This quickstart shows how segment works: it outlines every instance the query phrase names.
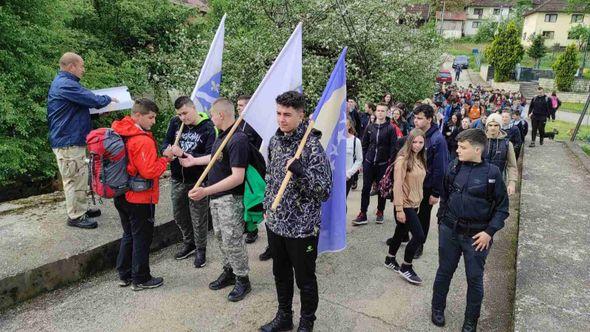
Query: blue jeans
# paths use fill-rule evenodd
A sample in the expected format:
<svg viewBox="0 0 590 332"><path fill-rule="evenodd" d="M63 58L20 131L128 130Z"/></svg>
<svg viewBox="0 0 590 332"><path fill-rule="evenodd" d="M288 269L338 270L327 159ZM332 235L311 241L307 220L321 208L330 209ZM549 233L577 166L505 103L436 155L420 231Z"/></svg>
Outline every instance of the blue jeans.
<svg viewBox="0 0 590 332"><path fill-rule="evenodd" d="M458 234L445 224L439 225L439 266L436 275L433 287L432 309L444 310L446 306L446 299L451 281L461 256L464 255L465 270L468 284L467 293L467 301L465 313L465 317L477 319L480 315L482 301L484 293L483 278L485 261L489 251L489 248L482 251L476 251L472 245L474 241L471 236Z"/></svg>
<svg viewBox="0 0 590 332"><path fill-rule="evenodd" d="M149 265L149 254L153 236L155 204L139 204L129 203L125 198L125 194L114 198L114 204L119 214L121 223L123 230L123 235L120 244L120 248L117 259L117 270L121 280L126 280L131 278L134 284L139 284L148 281L152 278Z"/></svg>

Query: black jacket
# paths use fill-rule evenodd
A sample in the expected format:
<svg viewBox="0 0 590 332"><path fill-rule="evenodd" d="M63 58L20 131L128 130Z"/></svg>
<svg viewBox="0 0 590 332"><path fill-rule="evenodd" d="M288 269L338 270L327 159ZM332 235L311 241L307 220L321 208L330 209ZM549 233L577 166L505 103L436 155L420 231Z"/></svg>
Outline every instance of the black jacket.
<svg viewBox="0 0 590 332"><path fill-rule="evenodd" d="M216 132L212 122L205 113L200 112L201 120L198 124L189 126L185 125L179 143L180 146L184 152L195 157L199 157L211 154L211 150L216 137ZM172 178L185 183L195 183L201 175L206 166L195 166L184 168L180 165L178 159L174 159L170 165ZM168 145L174 144L177 133L182 123L178 117L173 117L170 121L166 136L161 145L161 153L165 150Z"/></svg>
<svg viewBox="0 0 590 332"><path fill-rule="evenodd" d="M376 165L384 165L395 156L395 147L397 138L395 130L388 120L385 123L381 124L372 123L367 126L362 139L362 144L365 161Z"/></svg>
<svg viewBox="0 0 590 332"><path fill-rule="evenodd" d="M244 133L248 136L249 140L249 142L253 145L258 149L259 149L262 143L262 139L258 134L246 121L242 121L238 126L238 130Z"/></svg>
<svg viewBox="0 0 590 332"><path fill-rule="evenodd" d="M455 161L450 163L444 182L438 214L439 223L444 223L448 225L456 225L457 229L464 230L471 235L483 231L492 236L499 230L503 228L505 219L509 216L509 201L505 184L501 173L498 167L485 161L477 163Z"/></svg>
<svg viewBox="0 0 590 332"><path fill-rule="evenodd" d="M545 120L550 114L551 107L551 103L550 99L546 96L536 96L532 98L532 99L530 104L528 114L530 118L531 113L535 119L540 120Z"/></svg>

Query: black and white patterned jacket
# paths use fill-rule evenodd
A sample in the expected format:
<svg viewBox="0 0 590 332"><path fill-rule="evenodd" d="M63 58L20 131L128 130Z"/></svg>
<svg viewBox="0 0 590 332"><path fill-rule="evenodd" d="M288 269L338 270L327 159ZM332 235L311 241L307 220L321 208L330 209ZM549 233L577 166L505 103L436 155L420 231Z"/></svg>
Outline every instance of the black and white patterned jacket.
<svg viewBox="0 0 590 332"><path fill-rule="evenodd" d="M321 132L314 130L309 136L300 159L305 174L299 177L293 176L287 187L280 203L274 213L270 208L278 192L286 173L286 164L289 159L293 158L307 127L307 123L303 122L292 135L286 135L279 130L271 139L269 145L269 159L267 167L264 205L267 215L266 223L270 230L279 235L290 238L303 238L317 234L321 220L321 204L329 198L332 185L332 172L328 158L320 142Z"/></svg>

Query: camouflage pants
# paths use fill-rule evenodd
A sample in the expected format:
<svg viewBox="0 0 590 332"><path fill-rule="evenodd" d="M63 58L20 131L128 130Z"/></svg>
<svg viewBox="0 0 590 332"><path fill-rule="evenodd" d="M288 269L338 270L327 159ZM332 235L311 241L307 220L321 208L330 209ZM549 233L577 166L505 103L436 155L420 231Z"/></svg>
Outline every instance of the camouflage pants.
<svg viewBox="0 0 590 332"><path fill-rule="evenodd" d="M242 196L230 195L232 194L210 199L210 204L215 237L219 243L222 254L224 266L231 266L234 273L238 276L247 276L249 271L248 260L244 237L243 208Z"/></svg>
<svg viewBox="0 0 590 332"><path fill-rule="evenodd" d="M69 218L74 219L78 218L85 214L87 209L88 170L88 166L86 160L86 147L72 146L71 147L55 148L53 150L57 160L58 168L62 178L63 185L66 204L66 211Z"/></svg>
<svg viewBox="0 0 590 332"><path fill-rule="evenodd" d="M187 245L193 244L200 249L206 248L207 242L208 220L208 214L209 204L207 198L199 201L191 200L188 196L188 192L194 187L194 183L183 183L177 180L171 179L171 196L174 219L182 234L183 243Z"/></svg>

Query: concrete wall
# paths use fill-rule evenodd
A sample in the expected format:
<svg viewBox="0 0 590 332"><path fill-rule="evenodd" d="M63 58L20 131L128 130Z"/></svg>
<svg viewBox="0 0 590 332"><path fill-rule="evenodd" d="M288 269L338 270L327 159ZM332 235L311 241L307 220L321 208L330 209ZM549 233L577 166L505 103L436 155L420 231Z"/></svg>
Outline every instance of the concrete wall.
<svg viewBox="0 0 590 332"><path fill-rule="evenodd" d="M461 38L462 36L463 25L464 21L457 21L445 20L442 26L443 36L443 38L451 38L449 39L457 38ZM437 24L437 31L441 31L441 23L440 20Z"/></svg>
<svg viewBox="0 0 590 332"><path fill-rule="evenodd" d="M510 92L516 92L520 91L520 84L516 82L496 82L492 81L492 84L491 84L494 89L504 90Z"/></svg>
<svg viewBox="0 0 590 332"><path fill-rule="evenodd" d="M467 36L471 36L476 34L479 28L473 28L473 22L479 22L483 23L488 20L497 21L503 20L508 18L510 14L510 8L490 7L486 7L468 6L465 11L467 15L467 20L465 23L463 33ZM483 12L481 16L474 14L474 9L479 8L483 9ZM494 9L500 9L500 14L494 15Z"/></svg>
<svg viewBox="0 0 590 332"><path fill-rule="evenodd" d="M579 103L585 103L587 99L589 94L587 93L582 93L562 92L558 92L557 95L562 102ZM548 92L550 91L545 91Z"/></svg>
<svg viewBox="0 0 590 332"><path fill-rule="evenodd" d="M480 66L480 70L479 74L482 79L482 80L487 81L493 79L492 72L489 64L483 64Z"/></svg>
<svg viewBox="0 0 590 332"><path fill-rule="evenodd" d="M586 93L586 92L590 91L590 80L584 79L575 79L574 82L572 89L572 92L577 93ZM539 85L545 89L547 91L551 91L556 89L555 84L555 80L553 79L540 78L539 81Z"/></svg>
<svg viewBox="0 0 590 332"><path fill-rule="evenodd" d="M544 33L542 31L554 31L554 39L545 39L545 46L550 47L557 43L561 46L566 46L572 43L576 43L576 41L567 38L569 30L574 26L581 23L571 23L572 14L563 12L556 13L558 16L556 22L545 22L545 15L549 13L534 13L525 17L521 39L523 46L531 46L531 36ZM586 13L584 16L583 24L590 25L590 13Z"/></svg>

